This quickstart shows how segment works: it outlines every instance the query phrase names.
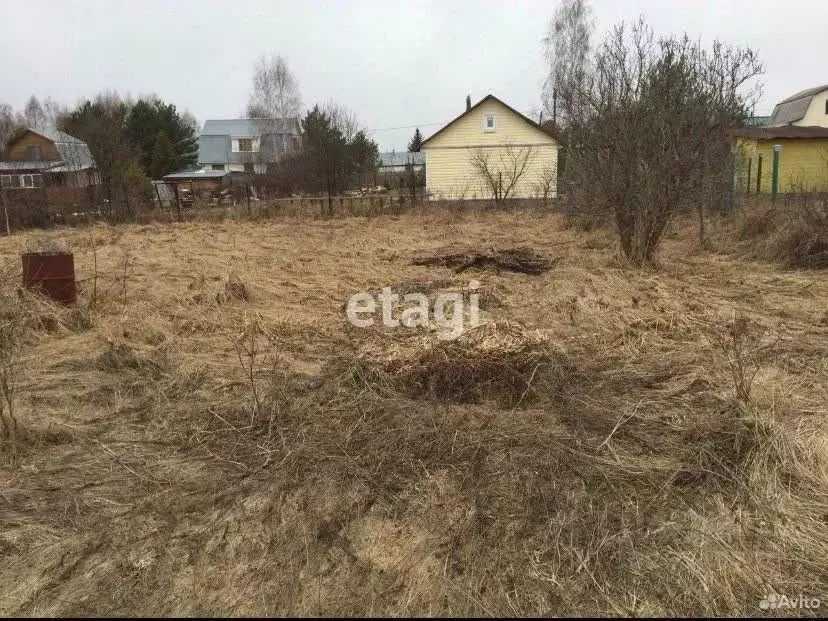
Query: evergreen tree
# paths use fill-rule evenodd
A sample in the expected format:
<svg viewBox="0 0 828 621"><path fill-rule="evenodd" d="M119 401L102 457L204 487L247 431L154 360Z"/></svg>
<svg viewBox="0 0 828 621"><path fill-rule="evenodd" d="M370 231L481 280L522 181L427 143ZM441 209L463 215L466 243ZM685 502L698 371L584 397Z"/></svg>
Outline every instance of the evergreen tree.
<svg viewBox="0 0 828 621"><path fill-rule="evenodd" d="M159 179L177 169L177 155L165 131L161 130L157 134L152 151L150 166L150 177L153 179Z"/></svg>
<svg viewBox="0 0 828 621"><path fill-rule="evenodd" d="M148 100L139 100L132 106L126 119L125 135L138 151L139 161L146 174L153 176L153 155L159 133L165 133L172 150L168 173L197 162L198 142L197 129L188 115L179 113L174 104L167 104L157 98Z"/></svg>
<svg viewBox="0 0 828 621"><path fill-rule="evenodd" d="M306 115L302 121L303 137L303 153L306 163L307 179L312 180L317 188L326 192L329 197L337 194L343 184L348 171L347 160L347 142L342 133L335 125L329 115L317 105L310 111Z"/></svg>
<svg viewBox="0 0 828 621"><path fill-rule="evenodd" d="M408 152L419 152L421 148L422 142L422 136L419 129L417 127L413 136L411 140L408 144Z"/></svg>

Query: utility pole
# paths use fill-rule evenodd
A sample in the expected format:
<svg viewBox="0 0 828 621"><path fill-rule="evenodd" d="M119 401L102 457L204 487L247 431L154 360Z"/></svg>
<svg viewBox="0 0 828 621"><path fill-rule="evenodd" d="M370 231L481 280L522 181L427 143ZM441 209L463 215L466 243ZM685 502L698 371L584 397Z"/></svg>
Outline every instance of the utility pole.
<svg viewBox="0 0 828 621"><path fill-rule="evenodd" d="M553 92L552 97L553 101L552 122L553 129L557 129L557 89L553 87Z"/></svg>

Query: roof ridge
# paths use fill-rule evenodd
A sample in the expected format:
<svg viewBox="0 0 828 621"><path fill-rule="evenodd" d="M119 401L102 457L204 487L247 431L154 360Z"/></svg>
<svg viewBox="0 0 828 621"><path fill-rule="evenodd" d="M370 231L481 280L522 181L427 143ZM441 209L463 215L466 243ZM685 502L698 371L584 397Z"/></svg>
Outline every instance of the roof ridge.
<svg viewBox="0 0 828 621"><path fill-rule="evenodd" d="M243 117L221 118L211 118L205 119L205 122L210 121L244 121L267 120L299 120L299 116L289 116L287 117Z"/></svg>
<svg viewBox="0 0 828 621"><path fill-rule="evenodd" d="M778 102L778 104L788 103L808 97L812 97L817 94L825 90L828 90L828 83L821 85L801 90L786 98Z"/></svg>
<svg viewBox="0 0 828 621"><path fill-rule="evenodd" d="M557 142L558 139L547 129L527 116L523 114L491 93L489 93L478 102L444 125L434 133L423 141L421 146L426 144L449 127L473 111L485 102L491 99L497 102L519 117L533 127L550 137Z"/></svg>

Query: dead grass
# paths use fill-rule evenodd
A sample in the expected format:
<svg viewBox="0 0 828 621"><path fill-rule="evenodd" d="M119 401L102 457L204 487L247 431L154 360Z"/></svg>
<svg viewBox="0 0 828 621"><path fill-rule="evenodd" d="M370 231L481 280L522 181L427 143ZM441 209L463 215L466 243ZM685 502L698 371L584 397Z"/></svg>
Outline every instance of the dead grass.
<svg viewBox="0 0 828 621"><path fill-rule="evenodd" d="M748 256L781 263L791 268L808 269L828 269L828 205L825 198L811 198L803 195L791 197L786 205L769 206L763 202L746 203L737 215L736 227L738 239L744 243Z"/></svg>
<svg viewBox="0 0 828 621"><path fill-rule="evenodd" d="M77 309L53 308L30 296L8 298L47 319L30 323L17 389L18 451L0 471L0 613L24 615L146 614L151 615L753 615L769 593L825 598L828 573L828 435L826 429L828 326L824 321L828 284L822 271L795 272L722 254L697 253L692 224L664 244L660 269L636 270L619 263L607 231L567 228L562 216L439 213L324 222L194 223L54 231L73 248L82 288ZM466 287L465 277L438 267L409 265L410 257L458 246L530 248L557 261L548 272L529 276L500 270L475 274L499 302L484 308L488 323L450 342L423 331L345 328L342 303L354 292L392 288L426 293ZM3 264L13 264L27 237L0 239ZM97 304L91 304L92 239L97 249ZM131 260L124 288L124 261Z"/></svg>

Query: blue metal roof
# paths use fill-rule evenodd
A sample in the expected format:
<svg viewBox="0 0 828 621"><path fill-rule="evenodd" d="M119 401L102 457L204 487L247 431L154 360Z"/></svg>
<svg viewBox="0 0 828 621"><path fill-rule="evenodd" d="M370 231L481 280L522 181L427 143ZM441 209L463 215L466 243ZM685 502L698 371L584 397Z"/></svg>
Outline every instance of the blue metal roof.
<svg viewBox="0 0 828 621"><path fill-rule="evenodd" d="M188 179L213 178L220 178L230 174L229 171L217 171L200 169L195 171L191 170L179 171L166 175L162 178L165 180Z"/></svg>
<svg viewBox="0 0 828 621"><path fill-rule="evenodd" d="M256 137L266 133L278 133L299 134L299 118L273 119L213 119L205 121L201 135L221 135L233 137Z"/></svg>
<svg viewBox="0 0 828 621"><path fill-rule="evenodd" d="M250 163L264 158L277 160L287 152L293 151L294 145L293 136L300 136L300 125L297 117L287 119L215 119L206 121L199 137L199 146L198 163L203 164L217 163L232 164ZM262 137L259 153L241 152L232 152L231 140L235 138Z"/></svg>
<svg viewBox="0 0 828 621"><path fill-rule="evenodd" d="M401 167L410 163L414 165L425 165L425 153L421 152L407 152L403 151L399 152L392 151L379 154L380 167Z"/></svg>

